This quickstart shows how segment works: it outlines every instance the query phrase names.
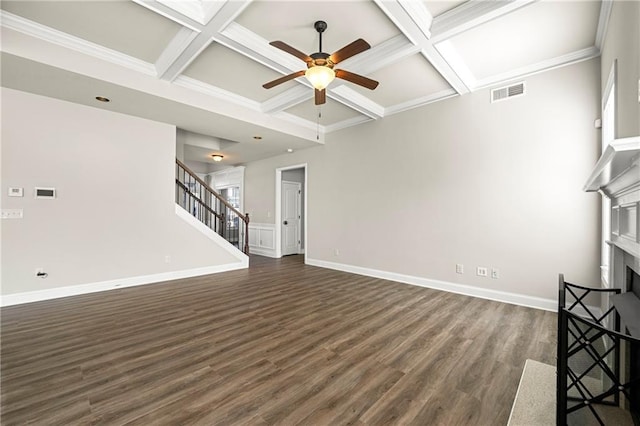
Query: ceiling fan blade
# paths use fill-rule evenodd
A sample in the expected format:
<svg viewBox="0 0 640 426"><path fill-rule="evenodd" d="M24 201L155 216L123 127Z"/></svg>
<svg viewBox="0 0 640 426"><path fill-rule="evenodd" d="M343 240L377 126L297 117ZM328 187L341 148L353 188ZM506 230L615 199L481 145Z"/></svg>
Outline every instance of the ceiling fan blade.
<svg viewBox="0 0 640 426"><path fill-rule="evenodd" d="M305 71L301 69L301 71L296 72L279 78L267 83L263 84L264 89L269 89L275 86L285 82L301 76L305 75Z"/></svg>
<svg viewBox="0 0 640 426"><path fill-rule="evenodd" d="M308 56L308 55L281 41L274 41L269 43L269 44L286 52L300 59L305 62L309 62L312 61L312 58Z"/></svg>
<svg viewBox="0 0 640 426"><path fill-rule="evenodd" d="M315 105L320 105L326 103L326 89L321 90L315 89Z"/></svg>
<svg viewBox="0 0 640 426"><path fill-rule="evenodd" d="M348 58L367 50L371 47L364 39L358 39L353 42L330 55L329 60L336 64Z"/></svg>
<svg viewBox="0 0 640 426"><path fill-rule="evenodd" d="M336 77L341 79L346 80L359 85L368 89L373 90L380 84L376 81L368 78L348 71L342 70L336 70L335 73Z"/></svg>

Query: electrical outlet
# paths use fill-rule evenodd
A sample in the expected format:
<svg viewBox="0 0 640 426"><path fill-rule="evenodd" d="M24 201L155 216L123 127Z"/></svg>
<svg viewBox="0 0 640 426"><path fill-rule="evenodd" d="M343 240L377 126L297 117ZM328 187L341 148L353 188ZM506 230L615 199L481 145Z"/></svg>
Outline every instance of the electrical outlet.
<svg viewBox="0 0 640 426"><path fill-rule="evenodd" d="M22 219L23 217L23 209L2 209L1 212L1 218L4 219Z"/></svg>
<svg viewBox="0 0 640 426"><path fill-rule="evenodd" d="M339 248L338 250L337 247L334 251L334 255L337 256L341 255L340 254Z"/></svg>
<svg viewBox="0 0 640 426"><path fill-rule="evenodd" d="M488 269L485 267L477 267L477 274L478 276L487 277L488 273Z"/></svg>
<svg viewBox="0 0 640 426"><path fill-rule="evenodd" d="M456 264L456 273L461 274L465 273L464 272L464 265L462 264Z"/></svg>
<svg viewBox="0 0 640 426"><path fill-rule="evenodd" d="M166 255L164 259L165 263L170 263L171 261L171 257L170 255Z"/></svg>
<svg viewBox="0 0 640 426"><path fill-rule="evenodd" d="M494 279L499 279L499 269L495 268L492 268L491 271L491 278Z"/></svg>

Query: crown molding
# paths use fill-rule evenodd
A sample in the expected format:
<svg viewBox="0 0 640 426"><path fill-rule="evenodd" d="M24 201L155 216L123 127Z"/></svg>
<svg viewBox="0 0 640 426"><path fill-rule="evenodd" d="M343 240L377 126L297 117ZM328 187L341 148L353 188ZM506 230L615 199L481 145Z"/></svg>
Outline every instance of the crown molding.
<svg viewBox="0 0 640 426"><path fill-rule="evenodd" d="M583 49L523 67L504 73L499 74L494 76L478 80L474 90L476 90L496 85L503 84L512 80L518 79L564 66L570 65L579 62L600 56L600 51L597 47L593 46L588 48Z"/></svg>
<svg viewBox="0 0 640 426"><path fill-rule="evenodd" d="M434 18L431 28L432 35L431 40L434 44L443 41L477 26L531 4L537 0L490 1L477 0L472 0L462 4L457 7Z"/></svg>
<svg viewBox="0 0 640 426"><path fill-rule="evenodd" d="M456 91L452 89L448 89L441 91L434 94L411 100L389 107L385 108L385 117L407 111L416 108L421 107L428 104L433 103L454 97L458 95Z"/></svg>
<svg viewBox="0 0 640 426"><path fill-rule="evenodd" d="M173 82L175 85L202 93L220 100L244 107L261 113L260 103L236 94L192 78L184 75L179 75Z"/></svg>
<svg viewBox="0 0 640 426"><path fill-rule="evenodd" d="M602 0L601 5L596 36L595 46L601 50L607 34L608 26L613 5L613 0Z"/></svg>
<svg viewBox="0 0 640 426"><path fill-rule="evenodd" d="M350 127L356 126L373 120L372 118L365 116L356 116L358 117L353 117L330 125L326 125L324 128L326 134L330 133Z"/></svg>
<svg viewBox="0 0 640 426"><path fill-rule="evenodd" d="M10 13L5 11L0 11L0 22L3 28L10 29L81 53L125 67L150 76L157 76L156 70L154 65L149 63L122 53L51 28Z"/></svg>

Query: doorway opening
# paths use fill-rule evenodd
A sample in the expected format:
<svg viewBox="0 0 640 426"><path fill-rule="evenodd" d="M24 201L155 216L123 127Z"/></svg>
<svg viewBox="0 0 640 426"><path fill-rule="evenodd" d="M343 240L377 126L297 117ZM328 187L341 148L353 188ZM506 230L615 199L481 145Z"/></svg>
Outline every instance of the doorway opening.
<svg viewBox="0 0 640 426"><path fill-rule="evenodd" d="M276 233L276 257L280 257L295 254L305 254L305 264L308 245L307 230L307 193L308 181L306 164L276 168L276 207L275 211Z"/></svg>

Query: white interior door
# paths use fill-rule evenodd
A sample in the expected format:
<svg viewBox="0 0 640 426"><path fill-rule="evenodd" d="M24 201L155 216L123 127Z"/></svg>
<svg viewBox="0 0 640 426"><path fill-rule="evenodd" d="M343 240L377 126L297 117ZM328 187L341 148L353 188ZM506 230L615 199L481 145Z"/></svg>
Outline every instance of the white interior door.
<svg viewBox="0 0 640 426"><path fill-rule="evenodd" d="M282 181L282 221L281 225L282 245L282 255L298 254L300 250L300 225L301 203L301 184L296 182Z"/></svg>

